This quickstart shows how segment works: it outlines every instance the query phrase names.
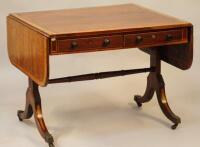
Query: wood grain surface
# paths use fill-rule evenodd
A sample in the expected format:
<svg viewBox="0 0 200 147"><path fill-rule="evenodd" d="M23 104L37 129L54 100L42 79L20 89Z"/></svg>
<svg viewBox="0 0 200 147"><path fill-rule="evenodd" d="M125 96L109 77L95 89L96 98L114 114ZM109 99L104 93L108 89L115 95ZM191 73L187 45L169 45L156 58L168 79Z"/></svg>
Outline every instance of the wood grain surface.
<svg viewBox="0 0 200 147"><path fill-rule="evenodd" d="M49 61L48 51L49 43L48 38L33 30L16 21L9 17L7 19L8 45L8 52L11 63L27 75L37 83L42 86L46 86L49 75L49 69L48 71L49 65Z"/></svg>
<svg viewBox="0 0 200 147"><path fill-rule="evenodd" d="M18 13L10 14L17 18L22 22L30 26L35 28L39 31L48 36L62 35L69 36L77 36L104 33L130 31L134 32L135 31L144 31L154 29L159 29L183 27L190 25L190 23L183 21L173 17L162 14L134 4L126 4L122 5L85 8L73 9L60 10L42 11L36 12Z"/></svg>

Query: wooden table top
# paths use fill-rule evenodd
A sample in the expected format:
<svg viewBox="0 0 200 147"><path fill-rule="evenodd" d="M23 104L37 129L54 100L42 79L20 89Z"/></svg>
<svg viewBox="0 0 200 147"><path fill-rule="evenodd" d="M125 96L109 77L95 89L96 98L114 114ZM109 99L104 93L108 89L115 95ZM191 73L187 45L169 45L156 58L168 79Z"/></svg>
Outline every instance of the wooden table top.
<svg viewBox="0 0 200 147"><path fill-rule="evenodd" d="M67 35L84 35L88 34L88 35L100 33L107 33L115 31L115 32L130 31L135 31L159 29L167 29L172 28L183 27L191 25L191 24L185 21L180 20L176 18L162 14L140 6L133 4L123 4L125 5L108 6L85 8L72 9L60 10L42 11L34 12L16 13L10 14L10 16L27 25L33 28L41 33L46 36Z"/></svg>

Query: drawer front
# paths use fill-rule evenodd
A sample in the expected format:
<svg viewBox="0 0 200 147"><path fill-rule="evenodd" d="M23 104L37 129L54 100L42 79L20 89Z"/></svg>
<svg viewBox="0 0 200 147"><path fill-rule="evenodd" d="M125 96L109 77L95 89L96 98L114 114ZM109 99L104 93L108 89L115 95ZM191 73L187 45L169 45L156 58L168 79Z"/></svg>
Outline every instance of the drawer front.
<svg viewBox="0 0 200 147"><path fill-rule="evenodd" d="M87 38L83 38L71 39L57 40L57 51L60 53L68 53L85 52L90 51L105 50L117 48L121 48L124 47L124 42L123 35L114 35L112 36L95 37Z"/></svg>
<svg viewBox="0 0 200 147"><path fill-rule="evenodd" d="M125 35L125 47L145 47L156 46L172 44L186 43L187 41L187 29L179 29L175 30L164 31L154 32L145 33L133 34L129 34Z"/></svg>

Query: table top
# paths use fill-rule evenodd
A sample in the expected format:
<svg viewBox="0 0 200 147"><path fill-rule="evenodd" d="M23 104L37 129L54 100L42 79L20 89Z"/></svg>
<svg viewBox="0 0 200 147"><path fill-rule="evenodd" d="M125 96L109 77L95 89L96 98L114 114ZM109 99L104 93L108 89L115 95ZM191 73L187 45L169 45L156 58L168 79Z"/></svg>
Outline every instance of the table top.
<svg viewBox="0 0 200 147"><path fill-rule="evenodd" d="M81 35L102 33L111 32L116 31L114 32L130 31L134 32L135 31L159 29L183 27L191 25L191 24L185 21L169 16L165 15L143 7L133 4L123 4L125 5L105 6L88 8L68 9L64 10L60 10L42 11L34 12L16 13L10 14L10 16L27 25L33 28L46 36L67 35Z"/></svg>

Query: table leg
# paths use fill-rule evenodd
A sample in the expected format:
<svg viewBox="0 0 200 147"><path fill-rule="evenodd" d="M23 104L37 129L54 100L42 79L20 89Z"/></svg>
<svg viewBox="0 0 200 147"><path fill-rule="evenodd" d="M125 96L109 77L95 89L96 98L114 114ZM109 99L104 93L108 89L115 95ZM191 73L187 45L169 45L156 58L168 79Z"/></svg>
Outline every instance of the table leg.
<svg viewBox="0 0 200 147"><path fill-rule="evenodd" d="M38 85L33 81L30 78L29 81L29 85L27 89L26 96L26 103L25 110L23 111L19 110L18 113L18 117L20 121L23 121L24 119L28 119L32 117L33 113L34 115L35 121L40 134L49 145L49 147L54 147L54 140L52 136L48 131L43 118L42 113L41 101L40 94L38 89Z"/></svg>
<svg viewBox="0 0 200 147"><path fill-rule="evenodd" d="M153 97L155 90L152 85L152 83L153 73L151 72L148 77L147 80L147 85L145 93L143 96L137 95L135 95L134 99L136 102L139 108L140 107L141 107L143 102L144 103L145 103L150 101Z"/></svg>
<svg viewBox="0 0 200 147"><path fill-rule="evenodd" d="M171 128L175 130L179 123L181 123L181 119L173 113L169 106L165 92L165 86L164 81L161 74L161 62L160 57L159 50L151 50L151 67L153 67L155 69L152 73L151 71L147 79L147 85L146 90L144 96L135 95L134 99L139 107L143 106L142 105L142 103L149 102L152 98L154 94L154 92L156 92L158 101L161 109L165 116L174 123Z"/></svg>
<svg viewBox="0 0 200 147"><path fill-rule="evenodd" d="M159 74L158 76L157 74L156 81L156 92L158 101L161 109L165 116L175 124L171 126L172 129L176 129L176 127L177 127L180 122L181 124L181 119L173 113L168 104L166 95L165 90L165 86L163 78L161 74Z"/></svg>

